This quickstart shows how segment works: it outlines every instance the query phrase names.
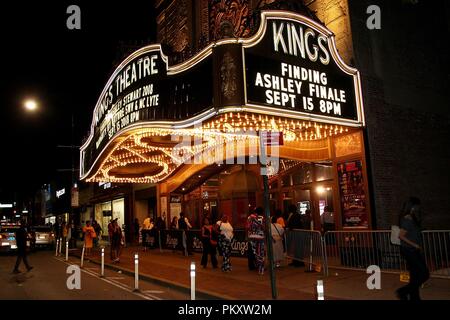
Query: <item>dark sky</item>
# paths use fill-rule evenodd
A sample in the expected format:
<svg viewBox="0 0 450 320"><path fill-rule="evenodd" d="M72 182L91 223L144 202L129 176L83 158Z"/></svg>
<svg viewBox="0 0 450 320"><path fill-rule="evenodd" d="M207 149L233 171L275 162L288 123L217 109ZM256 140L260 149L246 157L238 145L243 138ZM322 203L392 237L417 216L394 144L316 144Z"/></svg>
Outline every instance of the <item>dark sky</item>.
<svg viewBox="0 0 450 320"><path fill-rule="evenodd" d="M0 16L2 73L0 77L0 136L1 142L0 165L0 201L11 201L15 191L18 195L34 190L39 186L52 180L70 179L70 173L59 173L56 169L66 169L71 167L70 149L57 148L57 145L71 145L71 112L75 117L74 144L80 145L81 139L87 135L96 101L113 70L113 63L118 59L119 46L121 42L132 43L136 41L154 42L155 35L153 0L142 1L130 0L117 2L109 1L61 1L45 1L16 1L1 7ZM81 30L67 30L66 21L69 16L66 12L67 6L77 4L81 9ZM40 105L39 111L33 114L26 113L21 103L28 97L35 97ZM77 161L80 153L76 151Z"/></svg>

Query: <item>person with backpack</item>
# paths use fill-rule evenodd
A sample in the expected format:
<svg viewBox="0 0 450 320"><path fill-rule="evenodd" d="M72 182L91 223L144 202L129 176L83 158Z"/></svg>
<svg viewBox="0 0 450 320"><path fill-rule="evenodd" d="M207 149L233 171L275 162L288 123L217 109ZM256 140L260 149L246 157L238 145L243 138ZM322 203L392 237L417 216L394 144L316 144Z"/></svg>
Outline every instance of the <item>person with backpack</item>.
<svg viewBox="0 0 450 320"><path fill-rule="evenodd" d="M208 255L212 256L211 257L211 261L213 268L217 268L218 264L216 254L217 240L217 236L215 236L216 232L214 232L213 227L210 223L209 219L205 216L203 223L201 231L201 236L203 248L203 253L201 261L201 265L205 268L207 267Z"/></svg>
<svg viewBox="0 0 450 320"><path fill-rule="evenodd" d="M400 247L400 252L406 261L410 276L410 279L408 284L396 290L397 297L401 300L421 300L419 292L421 285L427 281L430 276L423 253L421 236L420 205L420 200L415 197L410 197L404 204L399 217L399 225L400 229L399 236L401 242Z"/></svg>

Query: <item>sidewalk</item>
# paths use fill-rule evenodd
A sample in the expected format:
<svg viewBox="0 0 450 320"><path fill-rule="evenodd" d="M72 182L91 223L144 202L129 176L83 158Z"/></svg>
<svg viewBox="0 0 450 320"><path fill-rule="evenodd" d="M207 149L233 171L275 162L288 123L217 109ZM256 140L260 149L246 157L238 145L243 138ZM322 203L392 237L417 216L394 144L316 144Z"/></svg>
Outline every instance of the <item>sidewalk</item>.
<svg viewBox="0 0 450 320"><path fill-rule="evenodd" d="M272 298L269 271L262 276L255 272L249 271L247 267L247 260L243 258L231 257L233 271L229 273L223 273L220 269L212 269L211 264L204 270L200 264L201 254L196 253L192 256L186 257L179 251L164 250L154 249L144 252L142 248L134 247L123 248L120 263L113 263L109 258L109 248L105 248L105 265L126 272L134 273L134 253L139 253L139 271L141 278L172 286L184 290L190 290L190 282L189 271L191 260L196 262L196 288L198 293L216 299L247 300L266 300ZM396 300L394 291L405 283L399 282L399 274L382 274L381 281L381 290L369 290L365 284L369 275L361 271L336 270L330 269L329 276L325 278L322 273L306 273L304 267L300 268L285 265L276 270L276 280L278 292L278 299L287 300L315 300L315 296L317 280L324 280L325 300L340 300L344 299L357 300ZM442 279L430 279L421 291L421 295L424 300L450 300L450 280ZM92 256L84 258L97 263L101 262L98 250ZM73 252L70 254L80 256L81 252ZM223 258L219 257L219 266Z"/></svg>

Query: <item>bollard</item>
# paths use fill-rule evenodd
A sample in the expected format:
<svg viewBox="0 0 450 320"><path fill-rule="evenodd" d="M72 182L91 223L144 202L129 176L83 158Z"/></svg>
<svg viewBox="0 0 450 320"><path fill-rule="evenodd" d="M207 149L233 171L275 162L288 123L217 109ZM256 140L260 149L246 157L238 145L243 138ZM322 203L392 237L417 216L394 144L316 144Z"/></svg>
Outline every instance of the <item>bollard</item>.
<svg viewBox="0 0 450 320"><path fill-rule="evenodd" d="M139 291L139 277L138 270L139 258L137 252L134 256L135 268L135 286L134 291Z"/></svg>
<svg viewBox="0 0 450 320"><path fill-rule="evenodd" d="M103 279L104 275L104 247L102 247L101 250L101 273L100 277L102 277Z"/></svg>
<svg viewBox="0 0 450 320"><path fill-rule="evenodd" d="M59 241L59 240L58 238L56 242L55 254L56 258L58 255Z"/></svg>
<svg viewBox="0 0 450 320"><path fill-rule="evenodd" d="M65 254L65 261L68 261L68 255L69 251L68 249L69 245L68 241L66 241Z"/></svg>
<svg viewBox="0 0 450 320"><path fill-rule="evenodd" d="M324 293L323 280L318 280L317 283L317 300L324 300Z"/></svg>
<svg viewBox="0 0 450 320"><path fill-rule="evenodd" d="M80 268L83 268L84 259L85 245L83 245L81 259Z"/></svg>
<svg viewBox="0 0 450 320"><path fill-rule="evenodd" d="M195 262L191 262L190 269L191 287L191 300L195 300Z"/></svg>
<svg viewBox="0 0 450 320"><path fill-rule="evenodd" d="M59 241L59 255L61 255L62 251L62 238L60 238Z"/></svg>

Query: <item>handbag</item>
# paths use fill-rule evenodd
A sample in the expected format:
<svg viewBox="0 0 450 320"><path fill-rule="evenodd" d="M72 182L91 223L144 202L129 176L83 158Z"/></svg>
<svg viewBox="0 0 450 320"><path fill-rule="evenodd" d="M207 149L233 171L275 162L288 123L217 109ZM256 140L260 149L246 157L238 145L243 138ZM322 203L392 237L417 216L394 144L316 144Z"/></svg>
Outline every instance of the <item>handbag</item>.
<svg viewBox="0 0 450 320"><path fill-rule="evenodd" d="M398 226L394 225L391 226L391 231L390 240L393 245L401 245L401 242L399 236L400 232L400 228Z"/></svg>

